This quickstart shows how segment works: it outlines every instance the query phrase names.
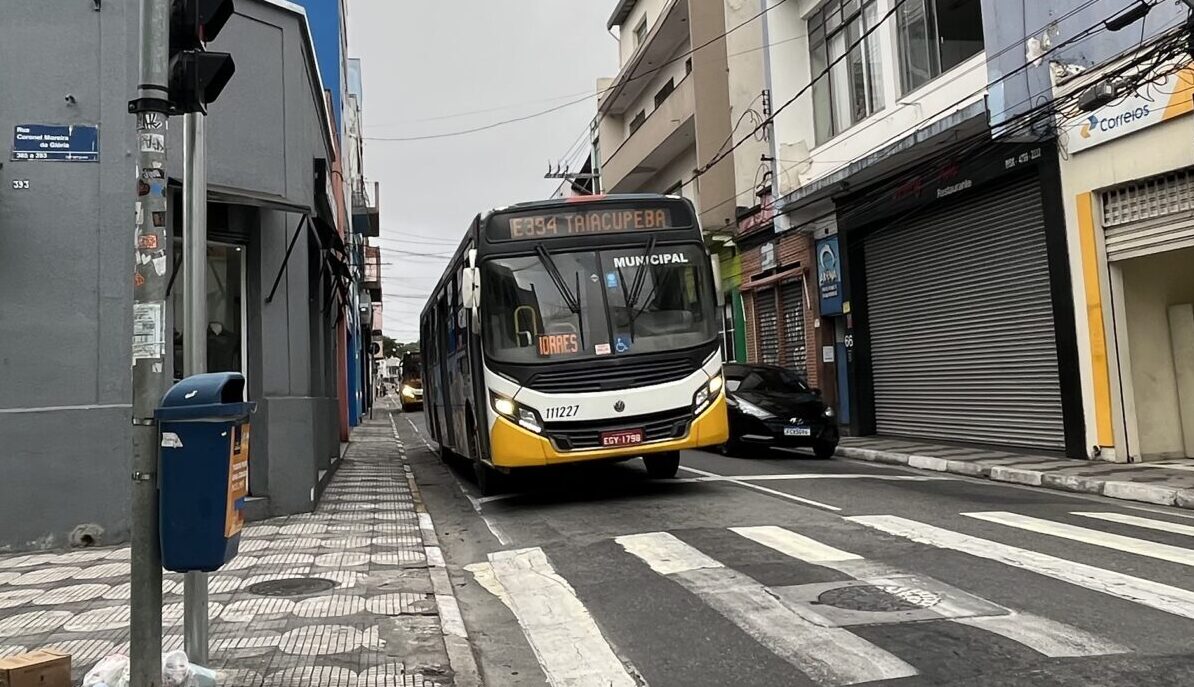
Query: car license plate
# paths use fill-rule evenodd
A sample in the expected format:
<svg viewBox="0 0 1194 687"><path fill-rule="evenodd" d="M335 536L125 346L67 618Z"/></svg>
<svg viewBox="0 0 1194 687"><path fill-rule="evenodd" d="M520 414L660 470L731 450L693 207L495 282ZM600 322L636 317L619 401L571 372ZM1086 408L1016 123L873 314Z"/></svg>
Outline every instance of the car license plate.
<svg viewBox="0 0 1194 687"><path fill-rule="evenodd" d="M811 430L809 427L797 426L784 427L784 436L802 436L804 437L811 436Z"/></svg>
<svg viewBox="0 0 1194 687"><path fill-rule="evenodd" d="M621 430L601 433L600 438L601 445L604 447L614 447L634 445L643 443L644 439L644 429L633 429L631 430Z"/></svg>

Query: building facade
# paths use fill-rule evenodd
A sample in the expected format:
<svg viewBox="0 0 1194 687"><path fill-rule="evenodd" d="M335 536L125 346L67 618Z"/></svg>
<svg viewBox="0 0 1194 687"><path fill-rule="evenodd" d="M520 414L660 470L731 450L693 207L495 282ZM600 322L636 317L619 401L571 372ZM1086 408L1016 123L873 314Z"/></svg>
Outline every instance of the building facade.
<svg viewBox="0 0 1194 687"><path fill-rule="evenodd" d="M1019 112L1025 100L1053 99L1067 104L1095 84L1117 83L1114 99L1106 106L1081 109L1063 105L1057 114L1060 196L1073 281L1077 345L1085 423L1084 444L1092 458L1122 462L1194 456L1194 280L1186 266L1194 256L1194 160L1190 145L1194 131L1194 73L1181 66L1188 58L1182 25L1188 10L1180 4L1159 3L1123 30L1088 31L1124 9L1115 2L1082 3L1067 1L1052 3L1051 11L1028 5L1017 9L990 2L999 19L988 26L991 43L1016 48L1001 53L991 70L1009 76L1007 88L992 99L991 110ZM1011 21L1027 27L1047 27L1030 38L1057 47L1043 61L1026 63Z"/></svg>
<svg viewBox="0 0 1194 687"><path fill-rule="evenodd" d="M27 69L5 71L0 84L0 130L15 133L0 171L0 241L0 435L5 438L0 467L5 476L0 508L0 548L40 548L85 541L111 543L127 538L129 506L133 250L131 240L134 180L130 157L136 131L126 104L135 87L137 55L125 39L139 30L135 4L109 3L68 8L25 4L7 13L0 60L27 63ZM322 483L339 454L336 329L343 305L345 249L338 230L331 174L336 157L335 122L325 100L306 16L296 5L269 0L245 0L211 47L232 53L241 67L208 116L208 368L245 373L250 400L256 401L250 479L251 511L258 515L300 512L312 508ZM19 159L18 130L57 131L95 137L94 153L81 160ZM169 246L163 247L162 269L181 264L181 121L174 118L168 133ZM172 369L182 357L181 279L173 281L166 322L175 333L175 355L167 358ZM37 241L16 240L39 226ZM51 39L65 30L73 37L69 42Z"/></svg>
<svg viewBox="0 0 1194 687"><path fill-rule="evenodd" d="M999 63L989 68L987 38L1012 25L980 0L804 0L783 4L770 0L768 15L778 164L773 237L738 240L759 243L759 256L743 263L762 267L763 298L746 309L752 356L799 368L834 401L846 432L902 437L1088 456L1076 333L1072 266L1061 198L1061 178L1053 129L1020 112L1017 117L992 116L987 96L1002 91ZM811 317L802 322L784 309L802 290ZM1022 64L1026 49L1016 46Z"/></svg>

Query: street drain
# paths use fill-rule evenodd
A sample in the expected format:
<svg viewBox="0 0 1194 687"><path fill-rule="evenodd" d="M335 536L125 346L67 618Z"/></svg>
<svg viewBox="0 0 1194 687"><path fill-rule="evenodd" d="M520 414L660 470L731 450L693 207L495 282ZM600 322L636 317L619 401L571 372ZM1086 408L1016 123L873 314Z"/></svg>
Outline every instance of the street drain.
<svg viewBox="0 0 1194 687"><path fill-rule="evenodd" d="M336 587L336 582L325 578L303 577L269 580L251 585L245 589L250 593L255 595L271 597L300 596L308 595L330 590Z"/></svg>
<svg viewBox="0 0 1194 687"><path fill-rule="evenodd" d="M938 604L941 600L940 596L929 591L897 585L852 585L825 591L816 598L818 603L850 611L879 612L890 612L909 611L929 608Z"/></svg>

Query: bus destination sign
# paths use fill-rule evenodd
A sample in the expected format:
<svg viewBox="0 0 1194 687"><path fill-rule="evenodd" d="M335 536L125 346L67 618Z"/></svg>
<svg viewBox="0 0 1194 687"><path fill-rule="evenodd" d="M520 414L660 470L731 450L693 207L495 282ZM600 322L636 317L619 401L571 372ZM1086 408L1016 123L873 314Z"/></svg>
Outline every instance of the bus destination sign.
<svg viewBox="0 0 1194 687"><path fill-rule="evenodd" d="M490 237L497 240L517 240L621 233L679 228L691 226L687 221L676 225L671 208L663 207L624 207L598 207L561 210L536 211L495 217L489 228Z"/></svg>

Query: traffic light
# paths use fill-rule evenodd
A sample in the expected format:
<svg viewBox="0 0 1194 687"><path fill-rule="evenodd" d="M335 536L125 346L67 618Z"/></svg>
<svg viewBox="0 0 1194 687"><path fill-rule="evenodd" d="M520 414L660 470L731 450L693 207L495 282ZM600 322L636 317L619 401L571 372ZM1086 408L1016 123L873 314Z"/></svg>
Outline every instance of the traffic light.
<svg viewBox="0 0 1194 687"><path fill-rule="evenodd" d="M229 53L205 51L204 44L214 39L234 12L233 0L171 0L169 96L172 114L199 112L206 114L206 106L216 100L235 71L235 64Z"/></svg>

